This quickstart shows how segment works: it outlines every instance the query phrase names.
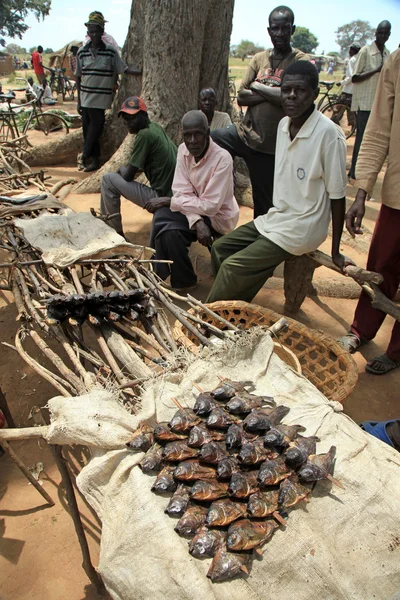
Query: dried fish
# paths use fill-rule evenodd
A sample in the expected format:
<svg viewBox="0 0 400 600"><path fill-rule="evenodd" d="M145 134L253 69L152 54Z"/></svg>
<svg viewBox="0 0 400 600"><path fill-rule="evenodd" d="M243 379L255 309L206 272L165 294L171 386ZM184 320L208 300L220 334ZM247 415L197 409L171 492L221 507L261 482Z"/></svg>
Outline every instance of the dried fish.
<svg viewBox="0 0 400 600"><path fill-rule="evenodd" d="M204 525L206 519L207 513L207 508L197 505L188 507L183 515L179 520L174 529L178 534L182 536L187 535L194 535L200 527Z"/></svg>
<svg viewBox="0 0 400 600"><path fill-rule="evenodd" d="M262 486L273 485L278 483L282 480L288 477L292 474L292 470L287 466L282 456L278 456L277 458L273 459L269 459L265 461L261 464L258 476L258 480L261 487Z"/></svg>
<svg viewBox="0 0 400 600"><path fill-rule="evenodd" d="M332 477L332 474L335 460L336 450L335 446L332 445L328 453L310 455L306 464L300 468L298 475L301 480L309 483L325 479L329 479L334 483L340 487L343 487L342 484Z"/></svg>
<svg viewBox="0 0 400 600"><path fill-rule="evenodd" d="M236 382L228 379L224 379L217 388L213 390L214 398L218 401L225 401L229 400L233 397L239 392L244 392L246 387L254 387L252 382Z"/></svg>
<svg viewBox="0 0 400 600"><path fill-rule="evenodd" d="M207 575L213 582L225 581L245 572L248 576L252 558L252 553L228 552L224 545L219 547L213 559Z"/></svg>
<svg viewBox="0 0 400 600"><path fill-rule="evenodd" d="M321 440L315 436L305 437L298 435L294 441L290 444L285 454L285 458L287 465L291 468L295 469L299 468L302 464L306 463L309 455L311 454L315 454L316 450L316 442L319 442Z"/></svg>
<svg viewBox="0 0 400 600"><path fill-rule="evenodd" d="M273 426L278 424L290 410L287 406L280 405L273 409L261 409L253 410L246 418L243 423L246 430L253 433L264 431L268 431Z"/></svg>
<svg viewBox="0 0 400 600"><path fill-rule="evenodd" d="M228 484L220 482L216 480L208 480L206 481L196 481L192 487L190 493L191 499L198 501L213 501L228 496Z"/></svg>
<svg viewBox="0 0 400 600"><path fill-rule="evenodd" d="M273 452L268 448L264 448L263 438L259 438L252 442L247 442L243 444L237 457L239 462L243 465L249 465L247 466L255 465L270 458L278 456L277 452Z"/></svg>
<svg viewBox="0 0 400 600"><path fill-rule="evenodd" d="M175 469L174 465L167 465L161 470L156 479L151 489L153 492L162 493L174 492L177 486L176 482L173 475Z"/></svg>
<svg viewBox="0 0 400 600"><path fill-rule="evenodd" d="M258 409L262 407L267 405L272 408L276 406L275 400L271 397L265 396L258 396L244 392L233 397L226 405L227 410L232 414L248 414L254 409Z"/></svg>
<svg viewBox="0 0 400 600"><path fill-rule="evenodd" d="M179 480L185 481L200 480L204 480L215 479L216 475L216 471L213 467L202 464L197 460L193 459L194 460L188 460L181 463L175 468L174 473L174 477Z"/></svg>
<svg viewBox="0 0 400 600"><path fill-rule="evenodd" d="M248 502L248 511L251 516L257 518L261 518L266 517L271 515L278 510L278 504L279 490L272 490L264 492L258 491L250 495Z"/></svg>
<svg viewBox="0 0 400 600"><path fill-rule="evenodd" d="M196 558L200 558L205 556L212 557L214 556L218 549L226 540L226 532L218 530L212 530L202 526L197 532L194 538L189 543L189 553Z"/></svg>
<svg viewBox="0 0 400 600"><path fill-rule="evenodd" d="M295 505L303 500L308 501L308 498L311 493L311 487L307 487L299 483L298 478L294 476L292 476L283 481L280 486L279 493L278 502L281 509L287 509Z"/></svg>
<svg viewBox="0 0 400 600"><path fill-rule="evenodd" d="M146 453L145 455L139 463L139 466L144 473L148 473L159 469L162 461L163 447L156 442Z"/></svg>
<svg viewBox="0 0 400 600"><path fill-rule="evenodd" d="M274 532L278 527L277 523L273 519L262 522L255 522L248 519L242 519L229 526L226 546L227 545L228 550L236 551L251 550L260 546L267 542L272 536Z"/></svg>
<svg viewBox="0 0 400 600"><path fill-rule="evenodd" d="M228 499L221 499L212 503L208 511L206 521L207 526L224 526L228 525L239 518L245 516L247 512L247 508L246 504L235 502Z"/></svg>
<svg viewBox="0 0 400 600"><path fill-rule="evenodd" d="M202 422L201 418L197 415L194 412L191 408L182 408L177 411L172 418L169 424L171 429L176 432L181 433L188 433L193 426L197 425Z"/></svg>
<svg viewBox="0 0 400 600"><path fill-rule="evenodd" d="M236 457L231 456L221 460L217 465L216 473L218 479L225 480L230 479L232 475L240 470L240 466L238 461Z"/></svg>
<svg viewBox="0 0 400 600"><path fill-rule="evenodd" d="M232 450L236 448L241 448L242 444L246 438L245 433L241 424L232 424L229 428L226 434L226 446L228 450Z"/></svg>
<svg viewBox="0 0 400 600"><path fill-rule="evenodd" d="M171 431L168 423L158 423L154 429L154 437L157 441L162 442L171 442L171 441L187 439L187 435L179 434L175 432Z"/></svg>
<svg viewBox="0 0 400 600"><path fill-rule="evenodd" d="M200 424L193 427L190 432L188 440L188 445L195 448L199 448L205 444L214 441L224 441L225 435L222 431L212 430L208 429L204 424Z"/></svg>
<svg viewBox="0 0 400 600"><path fill-rule="evenodd" d="M231 425L235 423L240 423L240 419L237 418L230 414L221 407L220 407L211 411L207 419L206 423L208 427L218 429L227 429Z"/></svg>
<svg viewBox="0 0 400 600"><path fill-rule="evenodd" d="M304 427L300 425L292 425L290 426L281 424L271 428L266 434L264 438L264 446L272 448L279 448L284 449L288 447L290 443L295 439L300 431L305 431Z"/></svg>
<svg viewBox="0 0 400 600"><path fill-rule="evenodd" d="M237 473L233 474L229 484L228 490L230 495L234 497L239 499L243 499L248 497L252 494L258 490L258 471L238 471Z"/></svg>
<svg viewBox="0 0 400 600"><path fill-rule="evenodd" d="M218 403L214 399L212 393L200 393L197 397L193 410L198 416L207 417L213 409L218 407Z"/></svg>
<svg viewBox="0 0 400 600"><path fill-rule="evenodd" d="M207 463L212 464L216 464L229 455L228 451L226 449L224 444L219 443L215 441L210 442L205 444L201 448L199 457L201 461Z"/></svg>
<svg viewBox="0 0 400 600"><path fill-rule="evenodd" d="M169 462L173 462L182 461L190 458L194 458L199 455L199 450L194 448L189 447L186 440L179 440L177 441L169 442L165 447L163 453L164 460Z"/></svg>
<svg viewBox="0 0 400 600"><path fill-rule="evenodd" d="M143 425L136 430L132 436L131 440L125 444L130 450L142 451L147 452L152 445L154 440L154 430L151 426Z"/></svg>
<svg viewBox="0 0 400 600"><path fill-rule="evenodd" d="M182 515L185 511L189 503L190 498L189 494L189 490L184 484L179 484L179 485L170 500L164 512L170 516L175 516Z"/></svg>

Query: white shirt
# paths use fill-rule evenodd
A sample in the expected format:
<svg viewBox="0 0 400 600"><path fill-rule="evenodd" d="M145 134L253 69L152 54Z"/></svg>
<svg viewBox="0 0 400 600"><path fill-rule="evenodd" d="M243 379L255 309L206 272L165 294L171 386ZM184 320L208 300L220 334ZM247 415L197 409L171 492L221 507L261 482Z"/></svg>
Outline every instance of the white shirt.
<svg viewBox="0 0 400 600"><path fill-rule="evenodd" d="M260 233L285 250L295 255L301 255L315 250L327 237L331 211L330 199L340 199L346 196L346 143L343 131L329 119L315 109L292 141L289 134L290 121L289 117L284 118L279 122L276 148L273 199L273 206L267 214L257 217L253 223Z"/></svg>
<svg viewBox="0 0 400 600"><path fill-rule="evenodd" d="M351 94L353 93L353 85L351 80L354 73L354 66L357 59L357 55L353 55L350 59L347 64L346 69L346 73L345 78L343 82L343 88L342 90L344 93Z"/></svg>
<svg viewBox="0 0 400 600"><path fill-rule="evenodd" d="M234 195L233 170L233 163L231 155L224 149L220 147L210 138L209 147L206 153L200 161L196 163L194 158L187 149L184 143L179 146L176 167L172 187L173 195L170 206L171 211L180 212L187 217L190 229L203 216L209 216L213 229L222 234L230 233L236 226L239 218L239 208Z"/></svg>

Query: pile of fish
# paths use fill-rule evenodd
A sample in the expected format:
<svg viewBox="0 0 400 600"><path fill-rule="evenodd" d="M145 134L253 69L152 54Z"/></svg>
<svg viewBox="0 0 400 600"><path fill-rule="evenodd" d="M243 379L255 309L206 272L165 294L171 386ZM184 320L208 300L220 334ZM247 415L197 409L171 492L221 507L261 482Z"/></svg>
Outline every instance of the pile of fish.
<svg viewBox="0 0 400 600"><path fill-rule="evenodd" d="M72 324L81 324L88 318L92 324L99 325L106 319L113 321L118 321L122 316L126 315L136 321L142 313L144 317L151 318L155 315L155 309L153 303L150 303L150 297L143 289L137 289L128 291L107 291L84 294L75 294L67 295L57 294L47 301L47 322L50 324L57 324L66 320L72 321Z"/></svg>
<svg viewBox="0 0 400 600"><path fill-rule="evenodd" d="M138 429L127 445L130 449L146 452L139 465L144 473L152 475L159 471L151 490L159 494L173 494L164 512L173 517L179 517L175 529L179 535L191 537L189 553L196 558L213 557L207 576L213 581L225 581L243 573L248 574L254 551L261 554L261 546L270 540L276 530L286 524L287 512L301 501L308 501L316 481L328 479L341 486L332 476L336 450L333 445L326 454L316 454L317 437L306 437L300 434L305 431L301 425L285 425L280 422L289 413L289 408L276 403L272 397L252 395L248 390L252 383L223 380L219 386L211 392L203 392L198 395L193 409L180 407L169 423L159 423L154 427L145 425Z"/></svg>

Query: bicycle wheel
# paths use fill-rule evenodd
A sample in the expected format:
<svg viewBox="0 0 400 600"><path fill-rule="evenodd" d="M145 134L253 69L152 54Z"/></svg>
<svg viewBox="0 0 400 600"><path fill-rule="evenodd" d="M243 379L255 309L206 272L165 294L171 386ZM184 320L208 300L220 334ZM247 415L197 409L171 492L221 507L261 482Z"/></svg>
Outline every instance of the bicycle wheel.
<svg viewBox="0 0 400 600"><path fill-rule="evenodd" d="M350 107L345 104L338 102L334 103L329 103L321 108L321 112L336 124L341 127L345 135L346 139L350 138L354 133L356 129L356 118L355 113L351 111Z"/></svg>
<svg viewBox="0 0 400 600"><path fill-rule="evenodd" d="M15 138L15 133L14 128L10 120L7 115L0 115L0 144L4 143Z"/></svg>
<svg viewBox="0 0 400 600"><path fill-rule="evenodd" d="M46 136L54 132L61 132L64 134L69 134L69 127L66 121L59 115L49 112L37 115L35 129L42 130Z"/></svg>
<svg viewBox="0 0 400 600"><path fill-rule="evenodd" d="M229 88L229 94L232 100L233 100L236 98L237 92L236 94L236 89L235 82L231 80L229 83L228 90Z"/></svg>

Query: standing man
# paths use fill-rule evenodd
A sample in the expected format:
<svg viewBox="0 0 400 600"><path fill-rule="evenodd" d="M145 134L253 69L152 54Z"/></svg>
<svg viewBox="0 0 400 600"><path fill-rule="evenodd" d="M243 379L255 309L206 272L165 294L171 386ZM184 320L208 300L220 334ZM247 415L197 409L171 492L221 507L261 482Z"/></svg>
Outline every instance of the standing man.
<svg viewBox="0 0 400 600"><path fill-rule="evenodd" d="M232 156L239 156L244 159L248 167L251 181L254 207L254 217L265 214L272 206L276 138L279 121L285 116L281 104L281 81L284 70L292 63L299 60L309 60L309 57L299 50L292 48L290 42L295 29L293 11L286 6L279 6L270 13L268 30L274 49L255 54L250 63L238 94L238 105L248 107L242 123L212 132L212 138L216 143L230 152Z"/></svg>
<svg viewBox="0 0 400 600"><path fill-rule="evenodd" d="M353 91L353 87L352 78L354 71L354 67L357 60L357 56L361 48L360 44L354 42L349 49L349 54L350 58L347 63L346 67L345 78L342 82L343 87L342 90L342 96L345 101L351 106L352 97Z"/></svg>
<svg viewBox="0 0 400 600"><path fill-rule="evenodd" d="M346 174L346 143L342 130L315 108L315 101L319 94L318 75L315 67L308 62L300 61L289 65L283 76L281 89L282 105L287 116L279 123L277 141L274 191L274 205L269 212L238 228L215 242L212 248L212 263L215 280L206 302L229 300L251 301L279 264L289 259L315 250L327 238L330 219L332 217L332 260L341 269L352 262L340 253L340 244L345 212Z"/></svg>
<svg viewBox="0 0 400 600"><path fill-rule="evenodd" d="M388 159L381 192L382 204L373 235L368 257L367 269L382 274L385 279L379 288L390 300L395 298L400 282L400 50L396 50L387 60L381 74L375 100L362 143L356 169L358 191L354 202L347 214L346 225L349 232L352 236L362 233L360 228L365 211L365 201L372 193L378 175L386 159ZM351 354L374 338L386 317L385 313L372 307L371 300L363 290L356 309L351 331L339 340ZM386 353L369 361L366 366L366 371L373 374L382 375L400 366L400 321L395 321L390 342Z"/></svg>
<svg viewBox="0 0 400 600"><path fill-rule="evenodd" d="M144 209L149 200L161 196L165 197L173 195L171 189L176 163L177 148L170 138L166 134L162 127L149 119L146 105L141 98L134 96L125 100L118 114L123 120L130 134L136 134L131 156L127 166L121 166L118 171L105 174L102 179L100 208L103 215L116 215L107 222L121 235L124 236L121 217L121 195ZM144 172L151 186L145 185L135 181L135 177L140 171Z"/></svg>
<svg viewBox="0 0 400 600"><path fill-rule="evenodd" d="M351 110L356 113L357 126L356 135L352 158L351 167L348 175L350 179L355 179L355 171L358 155L365 130L375 97L379 79L379 74L385 61L390 54L385 45L391 34L391 25L389 21L385 20L378 25L375 34L375 41L370 45L364 46L357 55L357 59L354 68L354 73L352 77L353 91Z"/></svg>
<svg viewBox="0 0 400 600"><path fill-rule="evenodd" d="M200 111L189 111L182 119L183 138L185 142L179 145L176 169L172 185L173 198L157 198L149 201L145 206L150 212L154 212L150 244L156 251L156 258L174 261L172 265L155 263L155 271L163 280L171 276L171 287L182 290L195 286L198 281L188 254L188 247L197 240L201 244L210 248L215 238L233 230L238 222L239 210L233 191L233 161L228 152L217 145L210 137L210 132L206 116Z"/></svg>
<svg viewBox="0 0 400 600"><path fill-rule="evenodd" d="M100 13L91 13L88 22L85 23L90 40L78 50L76 69L75 73L78 93L78 111L82 116L84 143L81 161L78 167L87 171L93 171L98 169L100 165L100 146L99 141L105 122L105 110L110 108L112 103L114 88L119 74L140 75L142 71L126 66L116 49L101 40L104 30L104 19Z"/></svg>
<svg viewBox="0 0 400 600"><path fill-rule="evenodd" d="M228 113L215 110L217 99L215 90L212 88L204 88L200 91L199 100L199 109L206 115L211 132L220 128L225 128L232 124L231 119Z"/></svg>
<svg viewBox="0 0 400 600"><path fill-rule="evenodd" d="M39 82L39 84L42 84L42 81L45 76L44 68L43 66L42 59L43 47L39 45L37 48L37 50L32 53L31 58L32 67Z"/></svg>
<svg viewBox="0 0 400 600"><path fill-rule="evenodd" d="M102 38L101 38L103 42L112 46L116 49L119 54L120 54L120 48L114 37L104 31L103 30ZM104 24L105 23L109 22L105 20L103 14L99 11L93 11L89 16L89 21L95 19L97 15L98 17L99 15L102 20L103 18ZM90 39L89 36L86 36L85 41L86 44Z"/></svg>

